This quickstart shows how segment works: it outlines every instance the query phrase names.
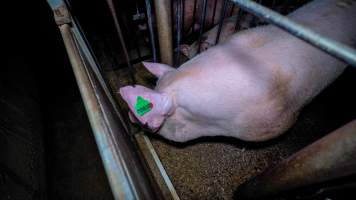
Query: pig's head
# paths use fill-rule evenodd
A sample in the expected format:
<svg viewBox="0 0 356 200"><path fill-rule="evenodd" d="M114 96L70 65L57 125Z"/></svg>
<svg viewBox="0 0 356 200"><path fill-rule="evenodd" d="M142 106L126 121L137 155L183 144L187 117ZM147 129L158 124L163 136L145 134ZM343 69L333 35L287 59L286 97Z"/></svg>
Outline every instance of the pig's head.
<svg viewBox="0 0 356 200"><path fill-rule="evenodd" d="M133 86L127 86L120 88L120 93L122 97L127 103L130 110L129 115L131 122L139 122L154 131L158 130L164 121L174 110L173 102L171 96L165 93L156 91L139 85ZM153 74L158 78L161 78L165 74L175 69L169 66L164 64L143 62L144 66Z"/></svg>

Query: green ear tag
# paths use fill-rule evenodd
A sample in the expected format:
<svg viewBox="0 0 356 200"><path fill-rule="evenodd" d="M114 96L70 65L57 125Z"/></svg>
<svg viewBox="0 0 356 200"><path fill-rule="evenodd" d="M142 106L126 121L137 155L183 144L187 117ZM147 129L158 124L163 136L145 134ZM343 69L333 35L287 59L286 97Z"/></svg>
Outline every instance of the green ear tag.
<svg viewBox="0 0 356 200"><path fill-rule="evenodd" d="M139 96L137 96L136 104L135 105L135 109L136 113L140 116L142 116L148 112L152 111L153 105L149 100L145 100L143 97Z"/></svg>

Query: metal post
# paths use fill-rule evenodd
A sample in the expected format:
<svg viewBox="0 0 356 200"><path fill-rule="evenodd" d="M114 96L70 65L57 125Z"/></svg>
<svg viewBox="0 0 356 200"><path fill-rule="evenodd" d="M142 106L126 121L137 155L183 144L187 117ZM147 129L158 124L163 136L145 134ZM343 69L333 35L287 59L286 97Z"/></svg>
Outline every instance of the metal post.
<svg viewBox="0 0 356 200"><path fill-rule="evenodd" d="M354 67L356 67L356 50L348 46L336 41L317 33L302 25L294 21L289 19L274 11L250 0L230 0L237 4L242 8L252 13L285 30L297 37L324 51L329 54L342 60Z"/></svg>
<svg viewBox="0 0 356 200"><path fill-rule="evenodd" d="M169 65L173 65L173 56L172 37L172 33L171 12L171 0L156 0L154 1L155 5L155 9L157 22L158 33L159 43L160 48L161 62Z"/></svg>

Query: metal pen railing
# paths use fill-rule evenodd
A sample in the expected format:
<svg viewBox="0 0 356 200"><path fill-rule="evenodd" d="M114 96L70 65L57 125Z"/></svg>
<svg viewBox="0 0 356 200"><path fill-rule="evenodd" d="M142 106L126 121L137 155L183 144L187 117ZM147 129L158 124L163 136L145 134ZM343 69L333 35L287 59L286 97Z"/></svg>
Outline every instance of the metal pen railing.
<svg viewBox="0 0 356 200"><path fill-rule="evenodd" d="M123 119L120 115L114 112L120 118L118 123L124 127L111 127L111 122L106 121L105 124L101 123L114 115L106 113L111 113L110 108L115 111L115 107L108 106L114 103L108 91L105 91L105 83L100 79L101 75L96 70L94 58L84 58L91 54L90 51L84 50L79 51L78 47L83 48L83 43L72 37L80 37L81 34L79 30L68 25L73 22L66 15L63 11L58 11L58 5L62 5L63 0L48 0L55 12L57 19L61 24L60 28L62 32L72 62L73 68L76 72L77 80L86 80L92 85L88 87L83 83L77 83L81 89L83 98L86 103L87 110L96 137L104 137L104 139L97 140L99 148L103 149L109 145L117 145L116 140L120 140L121 147L127 147L131 142L127 139L125 135L128 131ZM180 64L179 46L185 39L186 32L185 31L184 10L186 1L182 0L177 0L177 6L175 12L172 9L172 0L154 0L155 17L149 0L145 0L148 27L152 56L155 62L159 60L158 52L155 39L158 38L160 57L161 62L177 66ZM278 13L258 3L248 0L224 0L218 21L218 32L215 40L215 44L219 43L222 29L224 25L224 19L228 16L232 16L235 7L241 8L285 30L293 35L338 58L348 63L352 66L356 67L356 51L350 47L317 33L298 23L285 17ZM149 194L153 187L148 185L147 175L143 172L134 171L118 150L112 151L108 150L101 154L107 172L115 198L123 197L145 199L154 198L155 191ZM217 4L218 0L214 0L212 18L207 18L207 12L208 0L194 0L192 26L190 29L194 34L195 30L194 23L199 20L200 26L196 36L199 43L198 52L201 51L202 34L210 27L215 25L215 16L217 16ZM133 69L125 42L122 36L120 25L117 19L114 22L118 34L119 40L125 55L125 61L130 70L130 75L133 80ZM235 31L240 30L239 23L243 11L239 10L236 18ZM112 1L108 0L108 4L112 12L112 18L117 18L115 8ZM109 130L113 130L112 128L119 130L115 133L124 137L122 138L113 137ZM101 111L100 116L93 113L93 105ZM88 96L90 92L101 94L100 96ZM129 153L127 154L137 160L137 155ZM138 169L143 171L140 162L137 161ZM258 25L255 17L251 26ZM173 24L171 13L178 13L173 18L174 22ZM201 13L197 13L198 3L201 9ZM106 137L98 134L103 133L109 134ZM206 24L205 21L210 19L211 23ZM228 12L229 5L233 5L230 11ZM102 144L100 143L112 141L112 143ZM107 99L105 104L100 99ZM273 0L272 7L277 3ZM159 30L155 30L155 21L158 29ZM85 68L85 65L90 65L90 68ZM134 151L131 146L129 151ZM99 82L93 84L93 80ZM173 33L177 34L174 38ZM97 84L102 86L95 87ZM107 106L98 106L103 104ZM139 184L137 181L143 181ZM232 1L235 5L230 4ZM64 13L62 17L59 15ZM199 19L195 18L199 15ZM121 184L125 186L117 186Z"/></svg>
<svg viewBox="0 0 356 200"><path fill-rule="evenodd" d="M331 55L344 61L354 67L356 67L356 50L346 45L329 38L310 29L305 26L290 19L268 8L261 5L250 0L230 0L242 8L251 13L258 16L279 27L293 35L301 39Z"/></svg>
<svg viewBox="0 0 356 200"><path fill-rule="evenodd" d="M89 50L83 34L78 28L76 21L71 16L66 3L62 0L47 0L54 13L55 20L61 33L77 82L87 113L105 170L115 199L163 199L155 183L150 177L147 168L139 155L138 150L129 133L124 121L119 112L100 72L99 67L95 62L94 56Z"/></svg>

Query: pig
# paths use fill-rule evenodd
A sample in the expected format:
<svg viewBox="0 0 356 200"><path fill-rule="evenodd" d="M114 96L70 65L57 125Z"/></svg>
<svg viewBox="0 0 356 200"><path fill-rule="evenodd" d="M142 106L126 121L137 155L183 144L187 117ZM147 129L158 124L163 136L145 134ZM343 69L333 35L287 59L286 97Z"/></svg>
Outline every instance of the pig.
<svg viewBox="0 0 356 200"><path fill-rule="evenodd" d="M347 64L272 25L265 25L239 32L226 41L205 51L182 65L177 69L161 63L143 63L148 70L158 78L156 88L152 89L138 85L121 87L119 92L130 108L131 117L167 139L179 142L183 142L205 136L225 136L253 142L264 141L279 136L291 127L296 120L302 108L343 72ZM314 0L288 15L289 18L302 24L313 30L338 41L352 46L356 46L356 2L348 0ZM145 99L144 114L139 114L137 107L139 98Z"/></svg>
<svg viewBox="0 0 356 200"><path fill-rule="evenodd" d="M183 22L184 28L183 26L184 33L189 34L200 29L200 22L201 14L203 11L203 0L188 0L190 1L182 1L184 5L183 8L183 16L184 24ZM223 8L224 0L207 0L206 3L207 8L206 9L206 19L204 22L204 28L209 29L218 23L221 16L221 12ZM230 1L227 6L227 11L234 15L238 13L239 8L236 6L234 6ZM173 16L177 16L176 12L177 6L177 1L173 1L173 6L174 10L173 12ZM195 16L193 16L194 12L194 4L196 7ZM195 1L196 1L196 5L195 5ZM173 25L176 26L176 24ZM215 13L214 11L215 8Z"/></svg>
<svg viewBox="0 0 356 200"><path fill-rule="evenodd" d="M239 20L237 26L238 24L238 28L243 29L248 29L252 21L253 17L251 14L246 14L241 17L241 19L237 19L236 15L231 17L224 20L223 23L220 34L219 41L220 42L222 42L229 38L232 34L236 32L236 20ZM209 48L215 45L216 39L218 33L219 25L216 25L214 28L208 31L202 35L202 38L200 46L200 52L206 51ZM180 45L179 51L185 56L190 59L197 55L199 46L199 41L197 41L190 45L184 44Z"/></svg>

